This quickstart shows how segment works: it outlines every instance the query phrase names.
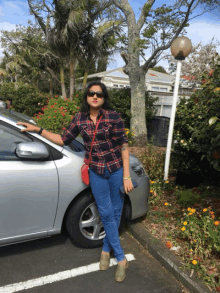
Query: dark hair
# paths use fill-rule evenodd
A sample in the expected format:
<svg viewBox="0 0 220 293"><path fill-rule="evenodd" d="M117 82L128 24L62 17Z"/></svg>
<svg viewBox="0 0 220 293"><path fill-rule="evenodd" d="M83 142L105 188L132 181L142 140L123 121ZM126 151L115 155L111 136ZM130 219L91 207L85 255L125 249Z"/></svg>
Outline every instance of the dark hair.
<svg viewBox="0 0 220 293"><path fill-rule="evenodd" d="M95 85L100 86L102 90L104 98L104 104L102 106L103 109L108 110L113 110L112 106L110 104L109 95L106 87L105 84L95 81L97 82L93 82L88 85L83 95L81 107L80 112L86 113L89 112L90 108L90 107L87 102L87 95L90 88Z"/></svg>

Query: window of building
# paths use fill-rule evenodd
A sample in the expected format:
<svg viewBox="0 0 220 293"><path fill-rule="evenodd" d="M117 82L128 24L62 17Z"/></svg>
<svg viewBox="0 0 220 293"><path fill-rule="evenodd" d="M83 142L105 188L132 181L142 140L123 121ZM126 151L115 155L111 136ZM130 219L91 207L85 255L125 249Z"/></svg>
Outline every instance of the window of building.
<svg viewBox="0 0 220 293"><path fill-rule="evenodd" d="M167 88L163 87L152 87L152 91L158 91L167 92Z"/></svg>

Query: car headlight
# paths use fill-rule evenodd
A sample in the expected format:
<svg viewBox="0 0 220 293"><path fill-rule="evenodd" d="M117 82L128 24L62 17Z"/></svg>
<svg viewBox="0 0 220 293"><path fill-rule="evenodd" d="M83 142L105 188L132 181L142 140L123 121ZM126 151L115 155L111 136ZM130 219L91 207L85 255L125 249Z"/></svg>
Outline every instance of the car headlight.
<svg viewBox="0 0 220 293"><path fill-rule="evenodd" d="M130 154L130 165L133 171L140 177L144 175L146 175L146 173L142 164L134 155Z"/></svg>

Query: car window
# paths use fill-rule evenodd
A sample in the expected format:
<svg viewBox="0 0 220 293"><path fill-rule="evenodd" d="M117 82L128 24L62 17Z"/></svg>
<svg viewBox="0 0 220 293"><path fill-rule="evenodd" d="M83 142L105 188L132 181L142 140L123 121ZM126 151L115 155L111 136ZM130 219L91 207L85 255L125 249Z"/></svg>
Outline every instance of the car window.
<svg viewBox="0 0 220 293"><path fill-rule="evenodd" d="M32 140L30 138L23 134L19 131L15 130L8 126L3 124L0 124L0 160L20 160L15 154L15 149L18 143L25 142L31 142Z"/></svg>

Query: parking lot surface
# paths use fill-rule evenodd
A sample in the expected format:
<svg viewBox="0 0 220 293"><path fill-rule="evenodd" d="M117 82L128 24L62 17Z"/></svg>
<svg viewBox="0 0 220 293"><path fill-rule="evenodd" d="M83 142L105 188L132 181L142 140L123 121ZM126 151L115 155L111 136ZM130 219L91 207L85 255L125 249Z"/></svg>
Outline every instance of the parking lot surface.
<svg viewBox="0 0 220 293"><path fill-rule="evenodd" d="M18 292L29 293L40 293L99 292L108 293L115 292L140 293L145 292L154 293L174 293L187 292L156 260L149 255L129 233L125 230L121 236L122 242L125 252L129 260L129 266L126 279L121 283L115 282L114 275L116 268L116 262L113 255L111 263L113 265L106 271L99 271L98 266L101 250L101 248L93 249L82 249L74 246L66 235L60 235L24 243L12 245L4 247L0 247L0 266L1 270L0 287L0 293Z"/></svg>

